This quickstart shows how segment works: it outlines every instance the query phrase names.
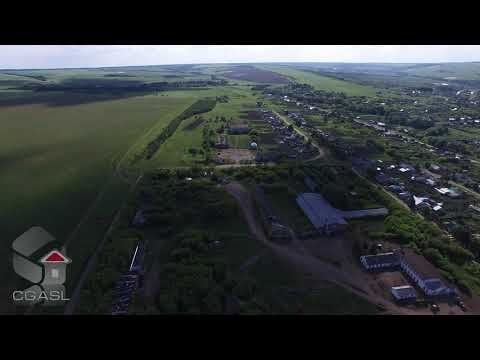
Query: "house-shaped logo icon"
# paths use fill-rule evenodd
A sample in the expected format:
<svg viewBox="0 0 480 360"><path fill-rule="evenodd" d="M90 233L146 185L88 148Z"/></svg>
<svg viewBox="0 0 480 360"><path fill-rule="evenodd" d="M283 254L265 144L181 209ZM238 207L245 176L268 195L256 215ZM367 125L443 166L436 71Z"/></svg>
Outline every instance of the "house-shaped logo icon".
<svg viewBox="0 0 480 360"><path fill-rule="evenodd" d="M44 266L45 270L43 284L47 285L51 285L55 284L60 285L64 283L66 278L66 265L71 263L71 259L67 258L63 253L55 249L45 255L40 261Z"/></svg>

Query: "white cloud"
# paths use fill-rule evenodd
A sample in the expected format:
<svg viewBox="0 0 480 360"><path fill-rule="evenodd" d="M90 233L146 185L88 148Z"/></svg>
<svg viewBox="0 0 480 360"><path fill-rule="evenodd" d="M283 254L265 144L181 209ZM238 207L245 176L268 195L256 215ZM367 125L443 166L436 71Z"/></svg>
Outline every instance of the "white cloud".
<svg viewBox="0 0 480 360"><path fill-rule="evenodd" d="M5 45L0 47L0 68L48 68L135 65L172 64L248 62L438 62L461 61L480 61L480 46L452 45L345 45L122 45L108 46L94 45L90 46L54 45L43 46L39 45Z"/></svg>

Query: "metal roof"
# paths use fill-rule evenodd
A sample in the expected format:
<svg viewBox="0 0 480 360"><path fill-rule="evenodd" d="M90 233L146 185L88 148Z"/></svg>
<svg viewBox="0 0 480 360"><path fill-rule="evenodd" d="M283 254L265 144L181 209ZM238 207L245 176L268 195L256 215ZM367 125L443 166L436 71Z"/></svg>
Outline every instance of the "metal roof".
<svg viewBox="0 0 480 360"><path fill-rule="evenodd" d="M434 279L428 279L424 280L425 287L432 291L437 291L446 287L440 279L432 278Z"/></svg>
<svg viewBox="0 0 480 360"><path fill-rule="evenodd" d="M332 207L319 193L303 193L298 196L296 200L298 204L314 226L316 229L321 229L327 225L346 225L347 223L345 220L341 211Z"/></svg>
<svg viewBox="0 0 480 360"><path fill-rule="evenodd" d="M396 252L390 252L388 253L383 253L375 255L369 255L363 256L364 259L366 264L371 267L374 266L400 265L400 255Z"/></svg>
<svg viewBox="0 0 480 360"><path fill-rule="evenodd" d="M392 287L391 290L392 293L395 298L399 299L416 298L416 294L415 290L412 286L406 285L407 286L402 286Z"/></svg>

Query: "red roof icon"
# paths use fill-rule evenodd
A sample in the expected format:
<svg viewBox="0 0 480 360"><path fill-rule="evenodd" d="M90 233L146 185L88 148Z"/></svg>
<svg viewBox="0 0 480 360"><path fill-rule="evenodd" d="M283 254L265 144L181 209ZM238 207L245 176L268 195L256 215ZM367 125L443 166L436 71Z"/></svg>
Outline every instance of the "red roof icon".
<svg viewBox="0 0 480 360"><path fill-rule="evenodd" d="M52 250L43 257L40 261L40 262L45 263L69 263L72 261L60 252L61 251L56 250Z"/></svg>

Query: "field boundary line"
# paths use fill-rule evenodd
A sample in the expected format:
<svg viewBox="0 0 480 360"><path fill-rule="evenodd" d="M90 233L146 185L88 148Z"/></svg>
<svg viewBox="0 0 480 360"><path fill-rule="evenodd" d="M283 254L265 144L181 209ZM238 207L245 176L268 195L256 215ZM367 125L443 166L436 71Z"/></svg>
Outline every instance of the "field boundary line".
<svg viewBox="0 0 480 360"><path fill-rule="evenodd" d="M142 178L143 174L138 176L137 180L133 183L126 197L125 197L121 206L117 211L115 217L110 224L101 241L97 245L95 250L88 260L82 271L79 279L76 284L70 301L66 304L64 312L65 315L72 315L77 304L79 300L82 288L90 273L94 266L96 258L103 248L105 243L123 211L127 203L129 196L134 190Z"/></svg>

